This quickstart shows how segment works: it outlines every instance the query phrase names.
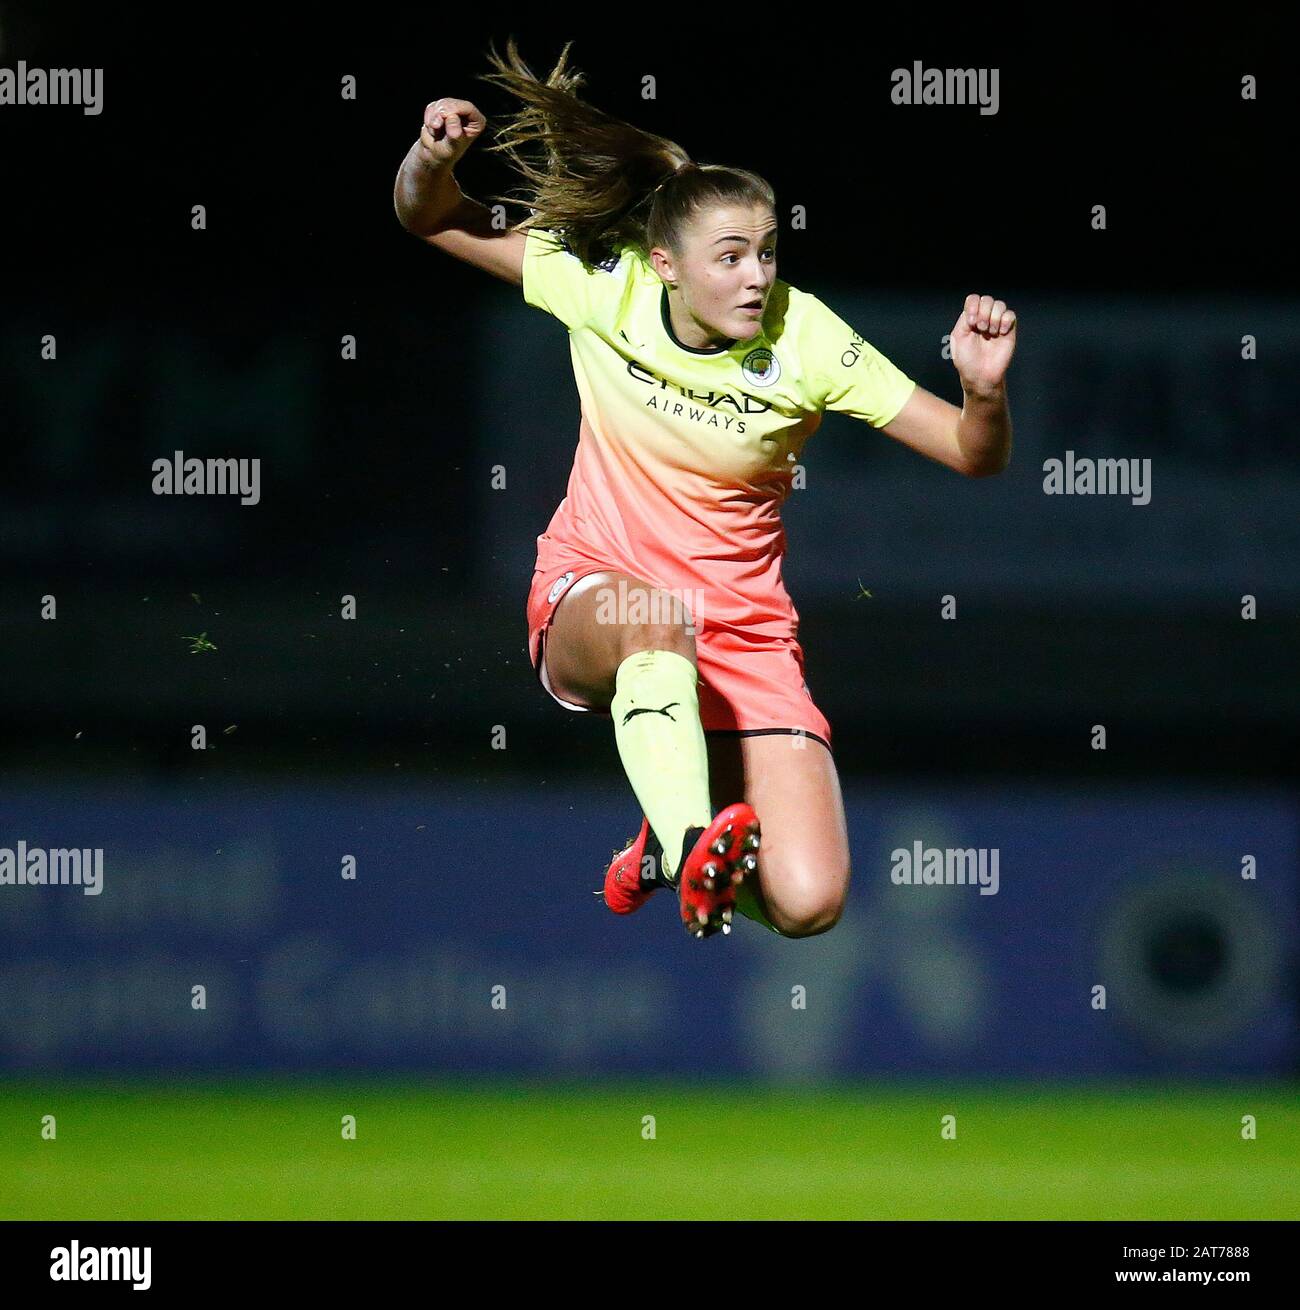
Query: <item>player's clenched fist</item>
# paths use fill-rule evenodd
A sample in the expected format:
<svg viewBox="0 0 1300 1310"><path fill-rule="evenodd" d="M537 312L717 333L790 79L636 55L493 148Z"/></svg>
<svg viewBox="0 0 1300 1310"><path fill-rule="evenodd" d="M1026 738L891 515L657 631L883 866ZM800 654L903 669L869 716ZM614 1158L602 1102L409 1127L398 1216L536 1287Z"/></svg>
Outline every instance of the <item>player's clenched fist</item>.
<svg viewBox="0 0 1300 1310"><path fill-rule="evenodd" d="M972 293L967 297L963 310L951 332L951 357L967 393L991 392L1002 386L1015 348L1017 316L1004 302L991 296Z"/></svg>
<svg viewBox="0 0 1300 1310"><path fill-rule="evenodd" d="M469 101L445 97L426 106L419 144L419 155L423 162L434 167L449 167L454 165L486 127L486 121L482 113Z"/></svg>

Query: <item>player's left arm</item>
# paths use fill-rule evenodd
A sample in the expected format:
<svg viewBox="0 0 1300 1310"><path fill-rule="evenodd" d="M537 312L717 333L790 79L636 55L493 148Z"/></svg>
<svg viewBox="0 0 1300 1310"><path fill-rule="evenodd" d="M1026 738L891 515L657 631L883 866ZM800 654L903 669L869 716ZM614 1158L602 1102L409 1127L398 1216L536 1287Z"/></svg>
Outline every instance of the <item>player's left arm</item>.
<svg viewBox="0 0 1300 1310"><path fill-rule="evenodd" d="M964 398L961 410L917 385L895 418L881 428L887 435L969 477L985 477L1003 471L1009 462L1013 435L1004 380L1016 343L1016 315L1003 301L971 293L950 336L952 360L961 380Z"/></svg>

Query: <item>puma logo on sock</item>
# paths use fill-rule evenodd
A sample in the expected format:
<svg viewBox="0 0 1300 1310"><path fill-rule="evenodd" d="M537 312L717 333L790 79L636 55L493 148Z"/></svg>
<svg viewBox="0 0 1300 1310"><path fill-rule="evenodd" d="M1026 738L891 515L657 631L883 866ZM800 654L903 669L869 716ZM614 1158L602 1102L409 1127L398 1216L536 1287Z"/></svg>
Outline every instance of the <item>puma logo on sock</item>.
<svg viewBox="0 0 1300 1310"><path fill-rule="evenodd" d="M663 714L675 723L675 717L668 713L669 709L675 706L679 706L680 702L672 702L667 705L659 709L651 707L636 708L629 711L623 720L624 726L628 723L632 717L638 714L652 712Z"/></svg>

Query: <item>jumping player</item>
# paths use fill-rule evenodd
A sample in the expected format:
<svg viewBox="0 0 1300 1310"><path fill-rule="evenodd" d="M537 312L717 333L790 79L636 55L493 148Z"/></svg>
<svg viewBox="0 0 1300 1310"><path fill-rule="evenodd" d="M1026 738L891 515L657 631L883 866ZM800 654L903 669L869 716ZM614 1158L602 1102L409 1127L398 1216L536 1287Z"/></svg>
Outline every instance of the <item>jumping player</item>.
<svg viewBox="0 0 1300 1310"><path fill-rule="evenodd" d="M828 409L852 415L967 477L984 477L1006 468L1012 443L1004 378L1014 350L1016 315L1000 300L971 293L951 332L951 356L964 390L961 410L918 386L819 299L776 278L776 199L767 181L747 170L694 163L676 143L610 117L577 97L582 75L566 68L569 45L544 83L522 63L512 40L485 78L524 102L496 142L532 186L525 202L531 215L511 229L494 224L491 210L462 194L451 170L487 124L472 102L445 97L432 102L396 179L393 204L406 231L508 282L567 327L581 406L579 440L566 495L541 537L527 607L530 657L543 687L566 709L611 716L620 758L645 815L639 835L613 856L602 893L612 911L630 913L661 886L676 889L686 930L700 937L730 930L733 907L785 936L828 931L842 914L850 873L847 833L829 726L806 686L796 610L781 580L785 540L779 514L806 443ZM544 170L518 152L528 142L542 143ZM732 802L715 814L713 796Z"/></svg>

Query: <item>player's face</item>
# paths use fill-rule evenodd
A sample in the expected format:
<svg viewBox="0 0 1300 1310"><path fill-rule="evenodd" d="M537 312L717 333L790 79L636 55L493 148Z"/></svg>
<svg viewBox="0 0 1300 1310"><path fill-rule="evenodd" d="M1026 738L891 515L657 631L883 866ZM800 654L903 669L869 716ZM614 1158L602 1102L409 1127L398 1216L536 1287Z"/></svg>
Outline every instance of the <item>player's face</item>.
<svg viewBox="0 0 1300 1310"><path fill-rule="evenodd" d="M684 237L684 257L674 268L682 305L697 324L714 337L744 340L759 335L769 294L776 278L776 243L778 231L773 212L765 207L721 206L696 214Z"/></svg>

